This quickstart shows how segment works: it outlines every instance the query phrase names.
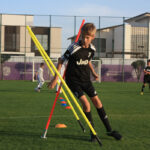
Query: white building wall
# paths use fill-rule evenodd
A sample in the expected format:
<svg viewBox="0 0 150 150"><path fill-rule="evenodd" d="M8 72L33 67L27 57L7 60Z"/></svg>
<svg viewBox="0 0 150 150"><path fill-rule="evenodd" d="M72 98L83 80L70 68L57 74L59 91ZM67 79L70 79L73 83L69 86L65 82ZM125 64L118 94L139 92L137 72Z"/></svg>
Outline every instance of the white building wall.
<svg viewBox="0 0 150 150"><path fill-rule="evenodd" d="M114 28L114 52L118 52L116 51L121 52L122 52L123 48L123 26L119 26L119 27ZM115 54L114 57L117 58L121 58L122 56L122 54Z"/></svg>
<svg viewBox="0 0 150 150"><path fill-rule="evenodd" d="M50 34L50 57L55 58L57 58L61 56L62 48L62 37L61 39L62 32L62 28L51 28L50 31L51 29Z"/></svg>
<svg viewBox="0 0 150 150"><path fill-rule="evenodd" d="M99 36L99 32L100 32L100 38L102 38L106 39L106 52L104 52L101 52L100 55L102 57L106 57L106 53L107 52L112 52L112 47L113 33L113 29L105 29L100 31L96 33L96 37L98 38Z"/></svg>
<svg viewBox="0 0 150 150"><path fill-rule="evenodd" d="M149 31L148 36L148 40L149 38L148 45L148 59L150 59L150 17L148 20L148 30L149 28L148 33Z"/></svg>
<svg viewBox="0 0 150 150"><path fill-rule="evenodd" d="M127 52L131 52L131 36L132 30L131 32L132 28L131 25L127 24L125 26L125 38L124 49L125 47L124 51ZM130 59L131 57L131 55L127 54L129 55L125 54L125 59Z"/></svg>
<svg viewBox="0 0 150 150"><path fill-rule="evenodd" d="M5 30L4 26L1 26L1 52L5 51L4 50L4 46L5 42L4 44L5 37L4 34L5 36L5 32L4 28Z"/></svg>
<svg viewBox="0 0 150 150"><path fill-rule="evenodd" d="M27 29L24 27L20 27L20 52L27 53L31 53L31 38L29 34Z"/></svg>
<svg viewBox="0 0 150 150"><path fill-rule="evenodd" d="M26 15L28 16L20 15L2 15L2 25L8 25L15 26L19 26L32 25L33 23L33 16L30 16Z"/></svg>
<svg viewBox="0 0 150 150"><path fill-rule="evenodd" d="M139 27L147 27L148 25L148 18L144 18L146 19L142 19L135 22L136 21L132 21L128 23L132 26Z"/></svg>

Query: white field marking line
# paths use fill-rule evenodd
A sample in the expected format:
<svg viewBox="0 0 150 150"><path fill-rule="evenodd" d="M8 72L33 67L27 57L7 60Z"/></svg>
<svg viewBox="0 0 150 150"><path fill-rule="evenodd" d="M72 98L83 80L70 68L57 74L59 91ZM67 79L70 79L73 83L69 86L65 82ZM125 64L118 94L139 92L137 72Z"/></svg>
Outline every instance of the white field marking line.
<svg viewBox="0 0 150 150"><path fill-rule="evenodd" d="M31 119L34 118L32 119L36 118L34 119L43 118L47 118L50 116L14 116L10 117L0 117L0 120L7 119ZM108 116L111 117L127 117L131 118L138 117L138 118L145 117L150 117L150 114L143 115L139 114L141 115L137 114L130 115L122 114L112 114ZM66 117L72 117L72 115L55 115L52 117L57 118L61 117L66 118L64 117L68 118ZM97 118L98 116L99 115L94 115L92 116ZM80 117L81 119L81 116Z"/></svg>

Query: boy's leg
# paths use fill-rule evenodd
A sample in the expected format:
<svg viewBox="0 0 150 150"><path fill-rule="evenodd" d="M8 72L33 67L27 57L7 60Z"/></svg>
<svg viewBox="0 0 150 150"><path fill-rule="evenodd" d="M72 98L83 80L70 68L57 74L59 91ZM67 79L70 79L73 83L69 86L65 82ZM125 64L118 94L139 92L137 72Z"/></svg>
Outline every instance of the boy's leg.
<svg viewBox="0 0 150 150"><path fill-rule="evenodd" d="M91 97L91 99L96 108L100 118L102 121L107 131L107 135L112 136L116 139L119 140L123 137L116 131L112 131L112 129L109 122L108 118L104 109L100 100L98 96L97 95L93 97Z"/></svg>
<svg viewBox="0 0 150 150"><path fill-rule="evenodd" d="M97 109L97 111L99 115L99 116L103 123L106 128L107 132L111 132L112 130L110 125L106 114L103 107L101 102L97 95L97 92L96 92L94 87L93 86L91 82L90 82L88 83L87 84L85 88L84 86L84 90L90 98Z"/></svg>
<svg viewBox="0 0 150 150"><path fill-rule="evenodd" d="M142 86L141 91L141 95L143 95L145 86L146 86L147 80L147 76L144 75L143 85Z"/></svg>
<svg viewBox="0 0 150 150"><path fill-rule="evenodd" d="M141 95L143 95L144 89L146 85L146 83L143 83L141 91Z"/></svg>
<svg viewBox="0 0 150 150"><path fill-rule="evenodd" d="M66 81L66 82L69 87L74 94L80 101L82 105L83 109L84 112L89 121L94 128L93 118L92 120L92 118L90 104L87 98L84 94L83 90L81 86L81 84L73 82L73 81L71 82L67 80ZM96 138L95 137L92 133L91 131L91 142L97 141L96 140Z"/></svg>
<svg viewBox="0 0 150 150"><path fill-rule="evenodd" d="M40 92L40 90L44 83L43 81L39 81L36 89L35 90L39 92Z"/></svg>
<svg viewBox="0 0 150 150"><path fill-rule="evenodd" d="M83 109L84 112L89 121L94 128L94 125L92 116L90 106L90 104L88 100L85 95L82 95L79 99L82 105ZM91 131L90 130L91 134L91 142L97 141L96 140L96 139L94 135L93 135Z"/></svg>
<svg viewBox="0 0 150 150"><path fill-rule="evenodd" d="M112 129L109 123L108 118L103 107L101 102L99 98L97 97L99 96L95 96L91 98L92 101L96 108L100 118L102 121L107 131L107 132L111 132L112 130Z"/></svg>

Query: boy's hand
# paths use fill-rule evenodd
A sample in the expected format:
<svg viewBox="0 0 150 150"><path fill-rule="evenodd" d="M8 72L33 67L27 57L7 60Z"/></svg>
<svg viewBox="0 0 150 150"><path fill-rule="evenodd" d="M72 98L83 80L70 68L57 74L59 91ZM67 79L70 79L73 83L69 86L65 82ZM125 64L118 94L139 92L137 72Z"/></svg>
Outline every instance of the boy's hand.
<svg viewBox="0 0 150 150"><path fill-rule="evenodd" d="M56 85L57 83L57 79L53 78L51 82L49 82L47 86L49 89L53 89Z"/></svg>
<svg viewBox="0 0 150 150"><path fill-rule="evenodd" d="M150 72L144 71L145 75L150 75Z"/></svg>
<svg viewBox="0 0 150 150"><path fill-rule="evenodd" d="M98 73L97 75L94 71L93 75L96 81L100 80L99 79Z"/></svg>

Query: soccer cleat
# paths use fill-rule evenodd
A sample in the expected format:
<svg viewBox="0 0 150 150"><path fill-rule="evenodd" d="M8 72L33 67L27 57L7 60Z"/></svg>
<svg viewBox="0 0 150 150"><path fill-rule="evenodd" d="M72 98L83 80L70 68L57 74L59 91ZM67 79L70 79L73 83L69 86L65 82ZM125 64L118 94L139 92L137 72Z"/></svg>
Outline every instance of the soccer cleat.
<svg viewBox="0 0 150 150"><path fill-rule="evenodd" d="M145 93L142 92L139 94L143 95Z"/></svg>
<svg viewBox="0 0 150 150"><path fill-rule="evenodd" d="M35 89L36 92L40 92L40 89L36 88Z"/></svg>
<svg viewBox="0 0 150 150"><path fill-rule="evenodd" d="M121 140L122 136L116 131L110 131L112 132L107 132L107 135L110 136L114 137L116 140Z"/></svg>

